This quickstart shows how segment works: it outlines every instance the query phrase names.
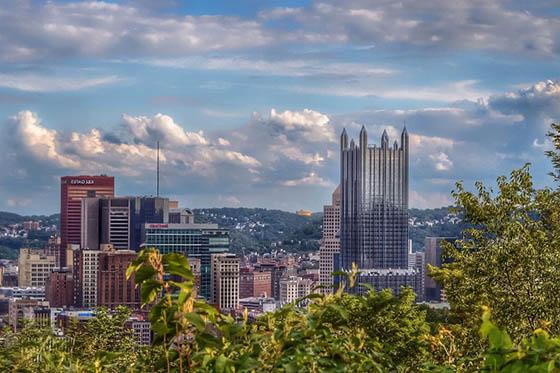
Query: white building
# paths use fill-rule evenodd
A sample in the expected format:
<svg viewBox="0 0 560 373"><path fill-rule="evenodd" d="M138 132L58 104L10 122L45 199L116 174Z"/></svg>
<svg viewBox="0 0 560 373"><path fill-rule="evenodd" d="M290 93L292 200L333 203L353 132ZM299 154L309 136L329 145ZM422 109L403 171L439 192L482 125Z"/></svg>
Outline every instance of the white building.
<svg viewBox="0 0 560 373"><path fill-rule="evenodd" d="M50 274L57 265L56 260L56 255L53 253L49 253L48 250L23 248L20 251L18 261L18 286L23 287L44 287L46 281Z"/></svg>
<svg viewBox="0 0 560 373"><path fill-rule="evenodd" d="M332 205L324 205L323 228L321 243L319 253L319 277L320 283L323 287L321 291L324 294L332 293L333 278L332 274L334 270L334 256L340 252L340 244L339 235L340 225L341 191L339 185L332 195Z"/></svg>
<svg viewBox="0 0 560 373"><path fill-rule="evenodd" d="M310 279L304 279L300 277L294 276L289 276L280 280L280 304L283 305L294 302L299 299L311 294L315 286L315 282ZM307 299L297 304L300 306L306 306L308 303Z"/></svg>
<svg viewBox="0 0 560 373"><path fill-rule="evenodd" d="M97 306L97 282L99 267L99 256L102 251L100 250L83 250L81 253L81 262L82 294L82 306L88 308Z"/></svg>
<svg viewBox="0 0 560 373"><path fill-rule="evenodd" d="M221 311L227 311L237 309L239 305L239 288L240 260L233 254L221 253L212 255L211 288L211 295L212 303L218 307Z"/></svg>

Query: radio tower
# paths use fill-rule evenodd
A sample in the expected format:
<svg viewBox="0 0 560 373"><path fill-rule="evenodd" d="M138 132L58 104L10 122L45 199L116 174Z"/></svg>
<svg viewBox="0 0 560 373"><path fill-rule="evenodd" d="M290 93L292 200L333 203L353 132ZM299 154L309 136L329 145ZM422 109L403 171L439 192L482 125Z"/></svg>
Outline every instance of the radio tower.
<svg viewBox="0 0 560 373"><path fill-rule="evenodd" d="M157 162L156 181L156 196L159 197L159 183L160 175L159 154L160 150L159 145L159 141L157 141Z"/></svg>

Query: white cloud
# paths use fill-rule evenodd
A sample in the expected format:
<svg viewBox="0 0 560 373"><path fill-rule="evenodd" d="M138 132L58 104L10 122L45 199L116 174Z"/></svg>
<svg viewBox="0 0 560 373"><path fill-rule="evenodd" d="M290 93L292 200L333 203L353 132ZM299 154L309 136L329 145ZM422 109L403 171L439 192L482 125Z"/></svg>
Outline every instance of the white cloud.
<svg viewBox="0 0 560 373"><path fill-rule="evenodd" d="M169 116L159 113L152 117L123 115L123 123L132 134L135 141L150 145L152 145L159 141L163 143L175 146L196 145L204 145L208 144L208 140L204 136L203 132L199 131L198 133L186 131L180 126Z"/></svg>
<svg viewBox="0 0 560 373"><path fill-rule="evenodd" d="M91 78L87 78L51 76L46 76L34 74L25 74L21 75L11 74L0 74L0 87L3 87L22 91L35 92L47 92L70 91L76 91L105 85L114 84L122 80L118 76L114 75Z"/></svg>
<svg viewBox="0 0 560 373"><path fill-rule="evenodd" d="M336 136L329 122L329 117L321 113L309 109L305 109L301 112L290 111L278 112L273 108L270 112L270 122L274 123L280 126L285 130L289 132L296 132L302 136L307 140L311 142L332 142L336 141Z"/></svg>
<svg viewBox="0 0 560 373"><path fill-rule="evenodd" d="M292 187L299 186L310 186L331 187L334 185L333 183L324 179L315 173L312 172L298 179L287 180L281 183L284 186Z"/></svg>
<svg viewBox="0 0 560 373"><path fill-rule="evenodd" d="M334 42L344 40L347 44L404 45L408 48L415 47L425 53L430 53L435 50L464 50L473 49L512 52L516 53L550 55L558 54L559 48L560 22L551 10L555 7L551 4L543 6L544 11L538 14L526 10L532 5L524 2L522 6L516 6L515 2L458 0L454 1L440 0L423 1L405 0L400 2L357 0L346 1L338 0L313 1L309 7L286 10L279 9L261 13L263 19L289 19L299 25L299 29L290 28L291 33L300 40L318 40Z"/></svg>
<svg viewBox="0 0 560 373"><path fill-rule="evenodd" d="M255 74L262 74L268 76L272 75L294 77L308 77L312 76L331 77L358 77L362 78L371 77L379 77L397 74L396 69L374 66L364 63L336 62L329 62L318 60L304 60L300 59L284 60L273 60L253 59L241 57L194 57L138 60L126 62L138 62L161 67L202 70L237 71L246 71Z"/></svg>
<svg viewBox="0 0 560 373"><path fill-rule="evenodd" d="M441 171L448 171L453 166L453 162L449 159L449 157L446 153L440 152L438 153L429 155L429 157L434 163L436 170Z"/></svg>
<svg viewBox="0 0 560 373"><path fill-rule="evenodd" d="M368 81L350 86L346 84L342 85L329 85L322 87L309 87L298 86L287 88L295 91L316 94L346 97L377 97L386 99L405 100L434 101L450 103L462 100L473 100L491 95L490 91L476 88L477 80L464 80L450 83L435 87L415 86L411 86L399 88L392 86L383 86L383 84L376 84L373 88Z"/></svg>
<svg viewBox="0 0 560 373"><path fill-rule="evenodd" d="M80 166L80 162L62 153L57 131L43 127L37 115L29 111L23 111L11 119L16 128L16 139L28 154L39 161L45 161L53 164L58 167L67 168L76 168Z"/></svg>
<svg viewBox="0 0 560 373"><path fill-rule="evenodd" d="M270 42L273 38L255 21L225 16L178 16L167 14L158 14L131 4L114 4L101 2L43 3L11 2L9 12L0 12L0 34L4 36L0 45L1 59L9 61L36 60L47 58L56 58L69 56L108 57L131 56L181 56L204 52L236 49L261 46Z"/></svg>

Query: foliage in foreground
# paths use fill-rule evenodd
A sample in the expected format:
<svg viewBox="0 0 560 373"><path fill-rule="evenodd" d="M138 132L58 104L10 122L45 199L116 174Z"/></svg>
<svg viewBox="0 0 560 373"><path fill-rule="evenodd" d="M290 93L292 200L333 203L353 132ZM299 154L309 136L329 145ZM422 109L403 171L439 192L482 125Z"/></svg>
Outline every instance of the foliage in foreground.
<svg viewBox="0 0 560 373"><path fill-rule="evenodd" d="M197 300L190 281L189 266L183 266L184 258L173 255L161 255L154 250L147 250L131 270L146 277L140 280L144 301L153 305L150 316L156 336L156 343L150 347L136 346L125 323L129 313L124 307L112 314L100 308L96 317L80 328L72 327L65 338L55 337L50 330L31 325L16 334L6 331L0 349L0 371L29 372L153 372L162 371L239 372L243 371L306 372L341 371L370 372L444 372L467 371L506 372L547 372L560 371L560 339L550 337L546 331L539 330L515 344L506 331L490 322L490 311L486 310L480 330L481 341L487 345L486 352L479 357L478 365L468 364L455 358L458 346L453 340L456 334L437 322L431 325L426 321L426 310L413 303L414 294L406 288L399 296L393 296L389 290L379 292L371 291L364 297L344 293L342 289L329 296L311 295L308 310L290 305L274 313L269 313L250 323L247 319L235 321L229 316L220 314L205 303ZM185 281L177 282L161 277L158 268L182 277ZM157 296L160 289L165 293L162 297Z"/></svg>

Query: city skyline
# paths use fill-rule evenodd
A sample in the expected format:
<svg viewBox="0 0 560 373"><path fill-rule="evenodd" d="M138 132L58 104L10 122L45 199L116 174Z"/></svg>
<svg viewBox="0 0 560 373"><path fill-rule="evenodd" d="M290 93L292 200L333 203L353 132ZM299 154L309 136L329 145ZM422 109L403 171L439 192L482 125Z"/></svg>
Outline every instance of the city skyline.
<svg viewBox="0 0 560 373"><path fill-rule="evenodd" d="M405 121L411 137L410 206L423 208L449 205L455 181L463 180L469 188L478 180L489 183L530 161L537 186L553 185L547 174L551 167L543 152L551 146L545 135L551 123L560 119L560 59L560 15L552 2L422 2L405 1L399 6L388 2L292 1L266 2L166 2L161 7L142 2L12 2L0 17L0 98L0 122L3 171L0 175L0 209L24 214L57 212L57 180L62 175L103 174L115 175L117 195L155 195L156 141L162 144L162 194L189 207L241 206L320 211L338 183L338 137L344 128L355 137L363 124L376 139L385 130L394 138Z"/></svg>

